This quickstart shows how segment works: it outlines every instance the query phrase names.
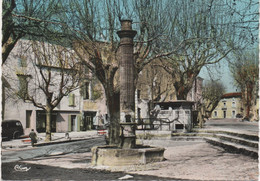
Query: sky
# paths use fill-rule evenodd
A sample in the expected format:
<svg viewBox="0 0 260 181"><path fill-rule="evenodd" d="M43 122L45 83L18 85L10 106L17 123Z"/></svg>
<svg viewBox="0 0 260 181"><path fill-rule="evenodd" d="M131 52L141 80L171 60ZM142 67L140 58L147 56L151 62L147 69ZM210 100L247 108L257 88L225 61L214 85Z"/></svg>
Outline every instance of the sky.
<svg viewBox="0 0 260 181"><path fill-rule="evenodd" d="M210 77L211 76L212 76L214 80L218 80L223 83L225 87L226 93L235 92L237 92L237 88L234 85L232 76L229 70L228 64L226 60L222 60L222 61L219 65L215 66L210 66L212 67L211 69L212 73L210 73L212 75L210 75L209 74L208 70L206 68L202 68L202 69L199 75L201 77L204 79L204 84L206 81L210 81Z"/></svg>

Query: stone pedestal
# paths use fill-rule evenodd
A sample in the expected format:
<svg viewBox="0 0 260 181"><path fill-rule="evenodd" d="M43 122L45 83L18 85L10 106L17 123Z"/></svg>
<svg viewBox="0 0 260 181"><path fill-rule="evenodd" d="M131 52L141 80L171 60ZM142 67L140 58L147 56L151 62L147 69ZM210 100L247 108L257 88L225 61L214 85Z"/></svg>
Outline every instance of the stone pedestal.
<svg viewBox="0 0 260 181"><path fill-rule="evenodd" d="M92 165L95 166L115 166L136 165L141 165L153 162L163 161L164 159L164 153L165 149L163 148L154 147L146 146L138 146L134 149L119 149L114 147L108 146L98 146L92 148Z"/></svg>
<svg viewBox="0 0 260 181"><path fill-rule="evenodd" d="M120 123L121 129L121 148L126 149L135 148L136 146L136 136L135 131L136 127L136 123L130 122L126 122L124 123Z"/></svg>

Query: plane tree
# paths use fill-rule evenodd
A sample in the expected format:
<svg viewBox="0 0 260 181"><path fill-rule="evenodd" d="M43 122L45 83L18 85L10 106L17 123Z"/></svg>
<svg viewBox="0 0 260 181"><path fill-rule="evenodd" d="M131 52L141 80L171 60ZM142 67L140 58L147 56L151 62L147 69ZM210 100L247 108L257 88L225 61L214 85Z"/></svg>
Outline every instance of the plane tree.
<svg viewBox="0 0 260 181"><path fill-rule="evenodd" d="M151 103L156 102L161 102L175 99L174 87L173 87L172 83L172 79L171 77L162 67L158 66L158 62L156 61L152 61L152 62L145 66L141 72L139 76L137 84L137 88L139 92L140 97L142 97L142 99L146 99L151 101Z"/></svg>
<svg viewBox="0 0 260 181"><path fill-rule="evenodd" d="M22 38L31 39L43 38L50 39L54 39L57 41L62 37L64 37L64 34L60 34L56 26L59 22L56 21L57 14L63 11L59 5L61 0L50 0L46 1L38 0L3 0L2 3L2 60L2 64L5 62L18 40Z"/></svg>
<svg viewBox="0 0 260 181"><path fill-rule="evenodd" d="M98 79L104 88L105 92L110 123L110 144L118 143L119 127L119 91L118 80L118 55L119 39L116 33L120 28L120 20L125 19L133 19L133 29L138 32L134 40L135 88L138 81L138 76L145 66L152 61L161 61L160 65L171 75L176 92L177 99L186 99L187 95L190 90L195 79L198 75L203 67L217 63L223 60L232 51L238 49L241 44L246 42L247 32L243 32L243 28L236 26L241 24L235 16L228 10L233 9L238 10L238 6L222 1L162 1L155 0L151 1L146 0L140 1L116 1L110 0L98 1L67 1L63 5L67 11L60 17L60 21L67 25L70 29L71 34L70 38L72 46L79 57ZM242 19L245 20L248 16L245 15Z"/></svg>
<svg viewBox="0 0 260 181"><path fill-rule="evenodd" d="M219 81L212 80L207 82L206 83L203 87L202 94L203 103L206 111L208 115L206 116L210 117L213 111L217 106L222 97L225 92L225 88L223 84L224 83L219 82Z"/></svg>
<svg viewBox="0 0 260 181"><path fill-rule="evenodd" d="M119 122L119 81L118 76L119 38L116 33L120 28L120 21L123 19L133 19L133 29L137 31L137 34L134 40L134 49L135 81L134 86L136 87L139 72L143 69L143 67L153 60L159 57L165 56L171 53L173 51L154 51L155 43L158 47L159 40L162 40L164 33L164 29L163 28L166 22L167 16L163 16L162 14L167 6L156 0L152 2L146 1L117 1L107 0L96 2L98 1L71 1L63 6L68 10L61 18L61 21L63 21L69 25L72 36L70 38L71 43L74 50L85 65L98 79L104 88L109 119L110 122L109 139L110 144L118 144L120 127Z"/></svg>
<svg viewBox="0 0 260 181"><path fill-rule="evenodd" d="M59 14L62 11L59 6L59 0L50 0L46 1L38 0L3 0L2 3L2 65L5 63L9 55L17 43L21 39L30 39L45 38L45 40L50 39L58 41L65 35L63 34L59 34L56 25L59 23L55 21L55 15ZM5 100L5 91L4 93L5 88L8 88L8 82L3 75L2 80L7 83L2 84L2 100ZM2 116L4 119L4 113L5 101L2 101Z"/></svg>
<svg viewBox="0 0 260 181"><path fill-rule="evenodd" d="M218 63L228 57L232 52L243 48L254 41L246 35L250 35L253 31L251 27L247 29L247 27L242 25L246 22L241 22L229 9L236 9L239 13L239 7L224 1L181 1L177 1L174 5L177 9L174 13L179 14L174 16L170 23L171 24L170 28L169 39L172 40L172 46L170 48L178 46L178 43L184 41L181 48L169 57L161 59L164 64L164 68L172 77L174 86L176 90L176 95L177 99L186 99L194 81L199 74L202 68ZM241 20L249 23L248 16L244 15Z"/></svg>
<svg viewBox="0 0 260 181"><path fill-rule="evenodd" d="M15 59L6 61L3 65L3 74L9 82L13 94L21 100L30 103L46 112L46 134L45 141L51 141L52 120L52 112L60 103L62 99L80 87L80 82L85 79L83 67L80 62L76 57L74 52L69 48L54 44L52 44L42 41L23 40L17 42L16 49L16 55L9 54L13 56L18 57L19 63L14 62Z"/></svg>
<svg viewBox="0 0 260 181"><path fill-rule="evenodd" d="M209 12L207 9L209 4L201 1L196 1L192 3L188 3L188 1L177 2L176 5L180 10L178 11L179 15L174 19L172 20L172 24L170 37L172 37L173 42L173 46L176 46L176 42L185 41L185 45L171 56L160 60L164 62L164 69L172 76L173 82L176 92L176 96L178 100L186 100L188 93L192 87L194 81L203 67L210 64L214 64L222 60L232 49L230 46L233 40L228 41L227 31L224 26L218 25L217 24L224 15L217 13L213 3Z"/></svg>
<svg viewBox="0 0 260 181"><path fill-rule="evenodd" d="M206 119L207 119L212 116L211 115L213 111L217 106L222 97L225 92L225 88L222 82L215 80L211 79L211 80L206 82L202 89L201 96L201 100L198 101L197 110L197 120L196 120L199 127L202 128Z"/></svg>
<svg viewBox="0 0 260 181"><path fill-rule="evenodd" d="M241 51L237 52L234 56L234 60L230 63L230 68L235 85L241 90L242 96L242 101L244 117L248 120L250 120L254 119L258 120L258 115L255 107L257 98L257 94L259 87L258 83L259 79L259 68L258 63L259 65L258 51L248 50L250 51Z"/></svg>

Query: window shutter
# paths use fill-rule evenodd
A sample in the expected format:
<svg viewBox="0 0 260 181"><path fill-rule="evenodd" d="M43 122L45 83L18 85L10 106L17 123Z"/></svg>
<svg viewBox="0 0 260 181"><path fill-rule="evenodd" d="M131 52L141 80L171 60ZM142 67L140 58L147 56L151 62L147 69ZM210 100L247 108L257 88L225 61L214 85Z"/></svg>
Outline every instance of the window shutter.
<svg viewBox="0 0 260 181"><path fill-rule="evenodd" d="M80 131L81 119L81 115L79 115L81 114L77 115L77 131Z"/></svg>
<svg viewBox="0 0 260 181"><path fill-rule="evenodd" d="M19 82L19 89L18 94L21 98L26 99L27 94L28 90L28 83L26 79L26 76L18 76Z"/></svg>
<svg viewBox="0 0 260 181"><path fill-rule="evenodd" d="M69 106L75 106L75 94L71 93L69 95Z"/></svg>
<svg viewBox="0 0 260 181"><path fill-rule="evenodd" d="M71 131L71 115L68 115L68 131Z"/></svg>

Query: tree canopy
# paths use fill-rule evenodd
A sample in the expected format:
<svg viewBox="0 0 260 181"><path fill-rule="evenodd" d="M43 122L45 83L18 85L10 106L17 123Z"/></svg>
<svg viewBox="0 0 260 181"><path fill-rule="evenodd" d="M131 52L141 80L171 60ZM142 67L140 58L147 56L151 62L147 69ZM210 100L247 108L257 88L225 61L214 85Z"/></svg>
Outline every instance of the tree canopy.
<svg viewBox="0 0 260 181"><path fill-rule="evenodd" d="M222 97L225 92L225 88L223 84L221 82L212 80L212 81L205 82L207 83L203 86L202 96L204 105L206 110L205 110L209 115L209 117L212 113L212 112L217 106Z"/></svg>
<svg viewBox="0 0 260 181"><path fill-rule="evenodd" d="M235 55L234 54L234 59L230 64L230 68L235 85L241 90L242 96L242 101L244 109L244 115L247 119L251 119L252 118L251 113L255 116L256 115L257 116L253 109L257 98L257 93L259 89L259 57L258 49L254 50L244 51L237 51Z"/></svg>

